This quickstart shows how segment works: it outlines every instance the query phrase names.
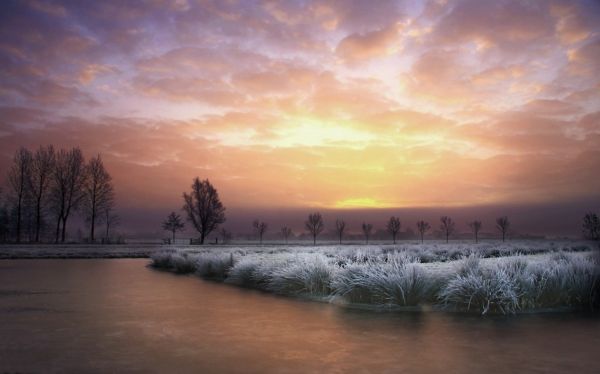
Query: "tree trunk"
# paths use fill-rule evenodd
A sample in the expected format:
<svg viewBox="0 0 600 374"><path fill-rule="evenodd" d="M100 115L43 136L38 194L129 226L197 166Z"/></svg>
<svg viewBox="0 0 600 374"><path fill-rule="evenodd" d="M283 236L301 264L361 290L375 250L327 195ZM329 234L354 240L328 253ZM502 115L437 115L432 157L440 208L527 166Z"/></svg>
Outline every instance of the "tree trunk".
<svg viewBox="0 0 600 374"><path fill-rule="evenodd" d="M313 235L313 245L316 245L316 235Z"/></svg>
<svg viewBox="0 0 600 374"><path fill-rule="evenodd" d="M39 242L39 238L41 222L41 195L39 195L37 199L36 206L36 224L35 243Z"/></svg>
<svg viewBox="0 0 600 374"><path fill-rule="evenodd" d="M67 218L66 215L63 219L62 231L61 238L61 242L64 243L66 238L66 224Z"/></svg>
<svg viewBox="0 0 600 374"><path fill-rule="evenodd" d="M21 235L21 224L22 196L20 195L18 199L17 212L17 218L16 237L16 244L20 243Z"/></svg>
<svg viewBox="0 0 600 374"><path fill-rule="evenodd" d="M60 233L60 229L61 217L58 217L57 222L56 229L55 244L58 244L59 240Z"/></svg>
<svg viewBox="0 0 600 374"><path fill-rule="evenodd" d="M200 244L202 245L204 244L205 234L203 230L201 233L200 242Z"/></svg>
<svg viewBox="0 0 600 374"><path fill-rule="evenodd" d="M423 245L423 233L421 233L421 241Z"/></svg>
<svg viewBox="0 0 600 374"><path fill-rule="evenodd" d="M450 234L446 233L446 243L450 242L449 241L449 235Z"/></svg>
<svg viewBox="0 0 600 374"><path fill-rule="evenodd" d="M175 230L172 231L172 235L173 245L175 242Z"/></svg>

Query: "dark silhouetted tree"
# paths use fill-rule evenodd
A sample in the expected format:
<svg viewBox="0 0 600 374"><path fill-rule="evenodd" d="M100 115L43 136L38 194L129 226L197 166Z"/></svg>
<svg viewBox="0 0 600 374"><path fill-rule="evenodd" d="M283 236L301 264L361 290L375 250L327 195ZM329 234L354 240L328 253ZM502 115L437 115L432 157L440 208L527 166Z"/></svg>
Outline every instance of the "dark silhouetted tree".
<svg viewBox="0 0 600 374"><path fill-rule="evenodd" d="M339 240L339 244L342 244L342 240L346 225L345 221L338 219L336 219L335 226L336 224L335 228L336 236L337 234Z"/></svg>
<svg viewBox="0 0 600 374"><path fill-rule="evenodd" d="M504 242L510 226L510 222L507 216L503 216L496 219L496 228L501 232L502 236L502 241Z"/></svg>
<svg viewBox="0 0 600 374"><path fill-rule="evenodd" d="M0 242L4 243L8 241L10 218L9 211L6 204L2 198L2 190L0 187Z"/></svg>
<svg viewBox="0 0 600 374"><path fill-rule="evenodd" d="M71 213L77 209L84 195L83 190L86 175L85 170L84 158L79 148L74 148L68 151L60 150L56 155L56 161L53 176L53 186L51 194L53 203L53 208L57 221L56 235L55 242L59 242L59 235L61 241L65 242L67 221ZM61 224L62 226L62 236L61 233Z"/></svg>
<svg viewBox="0 0 600 374"><path fill-rule="evenodd" d="M221 202L217 191L209 181L208 179L201 181L197 176L191 185L192 189L191 194L183 193L184 203L184 209L188 216L188 220L191 221L194 227L200 234L200 244L203 244L206 237L221 224L225 222L225 208Z"/></svg>
<svg viewBox="0 0 600 374"><path fill-rule="evenodd" d="M30 151L23 147L21 147L16 152L13 158L13 163L8 174L8 179L14 201L13 203L16 214L15 224L16 224L15 238L17 243L21 243L21 235L25 200L30 196L32 159L32 155Z"/></svg>
<svg viewBox="0 0 600 374"><path fill-rule="evenodd" d="M113 208L113 206L109 206L108 208L104 210L105 235L104 242L108 244L109 243L111 242L110 235L110 230L115 228L120 222L120 219L118 215L114 213Z"/></svg>
<svg viewBox="0 0 600 374"><path fill-rule="evenodd" d="M440 218L440 228L445 235L447 244L449 241L449 236L453 233L455 228L455 224L453 220L449 217L447 216L443 216L441 217Z"/></svg>
<svg viewBox="0 0 600 374"><path fill-rule="evenodd" d="M263 236L266 231L267 231L268 227L267 223L259 221L260 220L255 220L252 225L255 232L259 237L259 241L262 246Z"/></svg>
<svg viewBox="0 0 600 374"><path fill-rule="evenodd" d="M401 223L399 217L397 217L392 216L389 220L386 227L388 232L392 235L394 245L395 243L396 245L396 238L401 228Z"/></svg>
<svg viewBox="0 0 600 374"><path fill-rule="evenodd" d="M288 239L291 234L292 236L292 229L287 226L283 226L281 229L281 233L285 240L285 243L288 244Z"/></svg>
<svg viewBox="0 0 600 374"><path fill-rule="evenodd" d="M583 234L586 239L595 240L600 240L600 220L597 214L590 212L585 215L583 219Z"/></svg>
<svg viewBox="0 0 600 374"><path fill-rule="evenodd" d="M322 215L318 212L314 212L316 213L309 214L307 221L305 221L305 227L308 232L312 235L313 239L313 244L316 245L316 239L319 234L323 231L324 225Z"/></svg>
<svg viewBox="0 0 600 374"><path fill-rule="evenodd" d="M52 145L45 147L40 147L33 156L31 176L31 185L32 197L34 201L35 217L35 242L40 242L40 233L44 220L44 210L47 204L47 200L52 181L52 175L54 171L55 163L55 152Z"/></svg>
<svg viewBox="0 0 600 374"><path fill-rule="evenodd" d="M174 212L171 212L167 218L162 224L162 228L166 231L172 232L172 240L174 244L177 231L182 231L185 226L180 216Z"/></svg>
<svg viewBox="0 0 600 374"><path fill-rule="evenodd" d="M468 223L468 225L470 228L474 235L475 243L478 243L478 234L480 231L482 227L482 222L478 220L474 220L474 221Z"/></svg>
<svg viewBox="0 0 600 374"><path fill-rule="evenodd" d="M233 235L231 232L224 228L222 228L219 233L222 239L223 244L229 244L231 241L233 237Z"/></svg>
<svg viewBox="0 0 600 374"><path fill-rule="evenodd" d="M424 239L424 235L431 227L429 223L425 221L421 220L416 223L416 225L418 230L420 234L421 241L423 244Z"/></svg>
<svg viewBox="0 0 600 374"><path fill-rule="evenodd" d="M362 230L366 240L366 244L370 243L369 242L369 239L372 232L373 227L372 224L365 223L363 222L362 226Z"/></svg>
<svg viewBox="0 0 600 374"><path fill-rule="evenodd" d="M101 158L99 154L97 157L90 159L85 169L86 175L84 186L84 195L82 201L82 205L85 219L90 226L90 241L95 242L95 226L104 216L103 211L114 202L114 191L111 177L104 166Z"/></svg>

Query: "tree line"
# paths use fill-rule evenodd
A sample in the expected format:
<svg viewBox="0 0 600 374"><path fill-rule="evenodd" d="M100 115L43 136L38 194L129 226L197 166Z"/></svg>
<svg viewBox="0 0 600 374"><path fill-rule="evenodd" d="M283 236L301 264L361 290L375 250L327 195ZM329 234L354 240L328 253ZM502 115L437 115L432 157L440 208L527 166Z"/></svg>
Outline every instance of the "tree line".
<svg viewBox="0 0 600 374"><path fill-rule="evenodd" d="M7 174L6 190L0 192L0 241L22 243L23 241L36 242L51 241L55 243L66 242L67 226L73 216L80 213L89 231L89 242L96 242L98 225L104 224L103 241L108 241L111 228L118 223L118 216L114 213L115 203L114 189L112 179L105 167L100 154L86 161L80 148L76 147L69 149L55 149L53 145L46 145L32 151L24 147L19 148L15 153Z"/></svg>
<svg viewBox="0 0 600 374"><path fill-rule="evenodd" d="M221 202L216 188L206 179L202 181L197 177L193 181L191 193L183 193L184 204L183 209L187 214L187 219L200 234L199 244L203 244L207 236L225 222L225 208ZM313 238L313 244L317 243L317 237L325 230L325 224L321 213L315 212L308 215L307 219L304 223L305 230ZM596 213L589 213L584 216L583 232L585 237L594 240L600 239L600 221ZM181 217L173 211L163 223L163 229L171 232L174 240L176 232L184 229L185 225ZM442 216L439 220L439 229L447 243L456 230L456 223L450 216ZM511 223L507 215L496 218L494 227L498 232L504 242L510 233ZM394 244L402 227L399 217L391 216L385 227ZM269 227L267 223L257 219L252 222L252 228L261 245L263 238ZM472 220L466 225L472 233L474 242L478 243L483 224L481 220ZM346 221L337 218L334 227L335 234L341 245L347 228ZM430 223L420 219L415 225L423 244L425 234L433 228ZM373 224L362 222L361 229L367 245L373 232ZM294 233L289 226L284 226L279 230L287 245L288 238ZM226 243L231 238L231 234L227 230L221 229L221 235Z"/></svg>

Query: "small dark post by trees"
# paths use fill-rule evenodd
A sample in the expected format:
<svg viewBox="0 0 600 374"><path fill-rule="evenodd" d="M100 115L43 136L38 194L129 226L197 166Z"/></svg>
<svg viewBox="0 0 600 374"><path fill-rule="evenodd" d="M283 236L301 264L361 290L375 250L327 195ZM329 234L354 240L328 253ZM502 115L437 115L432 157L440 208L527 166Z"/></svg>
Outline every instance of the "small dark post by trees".
<svg viewBox="0 0 600 374"><path fill-rule="evenodd" d="M305 221L305 227L313 237L313 245L316 245L316 237L324 230L324 225L322 215L318 212L314 212L316 213L309 214L307 221Z"/></svg>
<svg viewBox="0 0 600 374"><path fill-rule="evenodd" d="M504 242L505 241L505 237L509 229L510 225L510 224L509 220L507 216L503 216L496 219L496 225L497 229L501 232L502 236L502 241Z"/></svg>
<svg viewBox="0 0 600 374"><path fill-rule="evenodd" d="M335 226L336 224L335 229L336 235L338 236L340 246L342 243L342 239L345 229L346 224L345 221L338 219L336 219Z"/></svg>
<svg viewBox="0 0 600 374"><path fill-rule="evenodd" d="M593 240L600 240L600 220L597 214L590 212L585 215L583 219L583 234L586 239Z"/></svg>
<svg viewBox="0 0 600 374"><path fill-rule="evenodd" d="M440 223L440 228L445 235L446 239L446 243L450 242L449 241L449 237L453 232L455 227L455 223L454 222L450 217L446 216L441 216L440 219L441 225Z"/></svg>
<svg viewBox="0 0 600 374"><path fill-rule="evenodd" d="M55 165L55 152L53 146L51 145L46 147L41 146L36 152L33 157L31 179L31 189L35 206L35 242L39 242L43 218L43 213L49 191L51 187L52 175Z"/></svg>
<svg viewBox="0 0 600 374"><path fill-rule="evenodd" d="M369 242L369 239L373 228L372 224L365 223L363 222L362 226L362 230L366 240L366 244L370 243Z"/></svg>
<svg viewBox="0 0 600 374"><path fill-rule="evenodd" d="M110 205L112 205L114 198L114 192L111 177L105 168L100 155L97 155L97 157L91 158L85 168L86 172L86 176L84 184L83 209L86 221L90 226L90 241L95 243L95 227L98 222L103 216L103 211Z"/></svg>
<svg viewBox="0 0 600 374"><path fill-rule="evenodd" d="M389 220L386 227L388 232L392 235L394 245L395 243L396 245L396 238L401 228L401 223L399 217L397 217L392 216Z"/></svg>
<svg viewBox="0 0 600 374"><path fill-rule="evenodd" d="M281 229L281 233L285 240L285 244L287 245L288 243L288 239L289 237L292 233L292 229L287 226L283 226Z"/></svg>
<svg viewBox="0 0 600 374"><path fill-rule="evenodd" d="M259 237L260 246L261 244L262 246L264 232L265 233L267 231L268 227L267 223L263 222L262 222L257 219L257 220L254 221L252 225L255 232Z"/></svg>
<svg viewBox="0 0 600 374"><path fill-rule="evenodd" d="M16 214L16 243L20 243L23 217L23 208L25 201L30 191L32 157L31 152L23 147L22 147L16 151L13 160L13 164L10 169L8 174L9 184L14 195Z"/></svg>
<svg viewBox="0 0 600 374"><path fill-rule="evenodd" d="M482 227L482 222L478 220L474 220L474 221L468 223L468 225L470 228L474 235L475 243L478 243L478 234L480 231Z"/></svg>
<svg viewBox="0 0 600 374"><path fill-rule="evenodd" d="M167 218L162 224L162 228L167 231L170 231L172 234L172 238L173 244L175 241L175 236L177 231L181 231L184 229L185 225L182 221L181 216L175 213L176 212L171 212Z"/></svg>
<svg viewBox="0 0 600 374"><path fill-rule="evenodd" d="M422 220L421 220L416 223L416 225L418 230L420 234L421 241L423 244L424 239L424 235L431 227L429 223Z"/></svg>
<svg viewBox="0 0 600 374"><path fill-rule="evenodd" d="M184 203L183 209L186 211L189 221L191 221L194 227L200 234L200 244L203 244L206 237L221 224L225 222L225 208L221 202L217 191L209 181L208 179L201 181L197 176L191 186L192 190L190 194L183 193Z"/></svg>

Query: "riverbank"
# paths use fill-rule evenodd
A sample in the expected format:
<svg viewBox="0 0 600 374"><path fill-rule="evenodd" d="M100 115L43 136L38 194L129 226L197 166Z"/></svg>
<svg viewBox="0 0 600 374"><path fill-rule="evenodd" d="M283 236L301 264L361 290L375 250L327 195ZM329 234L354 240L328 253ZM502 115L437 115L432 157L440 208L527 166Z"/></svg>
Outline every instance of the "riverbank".
<svg viewBox="0 0 600 374"><path fill-rule="evenodd" d="M598 254L591 247L580 244L568 246L542 245L523 246L513 243L485 245L382 246L356 247L285 248L267 250L260 248L240 248L225 250L206 249L193 251L182 249L158 252L152 255L152 266L178 273L193 273L203 278L216 280L242 287L257 289L276 294L325 300L338 304L368 305L380 308L467 311L484 314L491 313L510 314L546 310L587 310L598 304L600 275Z"/></svg>

